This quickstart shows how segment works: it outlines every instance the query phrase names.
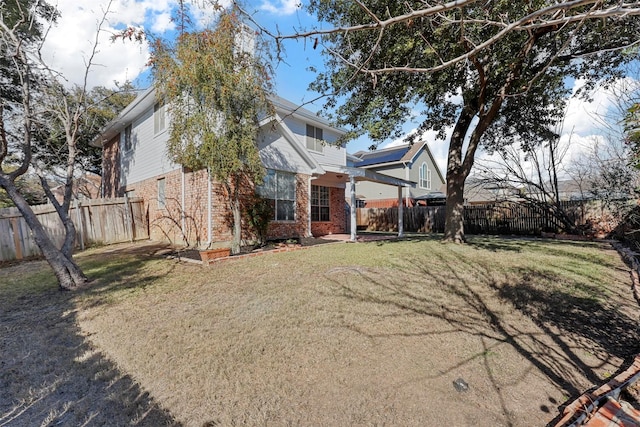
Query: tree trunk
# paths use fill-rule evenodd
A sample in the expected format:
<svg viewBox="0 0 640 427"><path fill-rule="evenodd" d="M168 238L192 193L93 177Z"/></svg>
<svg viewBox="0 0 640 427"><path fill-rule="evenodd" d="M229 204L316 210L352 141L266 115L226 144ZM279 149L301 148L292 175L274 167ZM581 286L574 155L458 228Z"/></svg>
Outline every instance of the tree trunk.
<svg viewBox="0 0 640 427"><path fill-rule="evenodd" d="M242 230L241 204L240 197L240 178L235 175L231 177L232 184L227 186L230 204L232 212L233 222L232 226L233 228L233 232L231 250L232 255L240 253Z"/></svg>
<svg viewBox="0 0 640 427"><path fill-rule="evenodd" d="M65 228L65 239L60 250L67 258L71 258L76 236L76 228L69 216L71 193L70 189L72 184L70 184L72 178L67 178L67 183L65 187L64 203L61 205L52 192L46 179L43 174L39 174L41 185L44 190L47 197L56 210L59 217Z"/></svg>
<svg viewBox="0 0 640 427"><path fill-rule="evenodd" d="M453 174L448 173L446 186L447 188L445 214L445 219L444 240L456 243L465 243L464 226L464 187L465 177L459 173Z"/></svg>
<svg viewBox="0 0 640 427"><path fill-rule="evenodd" d="M236 254L240 253L241 234L242 232L241 215L240 202L238 198L237 192L232 203L232 211L234 223L233 224L233 237L231 250L232 254Z"/></svg>
<svg viewBox="0 0 640 427"><path fill-rule="evenodd" d="M464 139L470 126L474 116L474 111L467 106L460 113L452 134L449 147L446 180L447 193L446 197L445 220L444 241L459 243L465 242L463 217L464 211L464 184L468 174L463 167L463 162L462 155Z"/></svg>
<svg viewBox="0 0 640 427"><path fill-rule="evenodd" d="M65 256L54 244L49 237L33 211L26 201L18 191L14 183L5 177L0 177L0 186L5 190L20 212L33 233L34 239L40 250L54 272L61 290L72 290L81 286L87 282L87 278L70 256Z"/></svg>

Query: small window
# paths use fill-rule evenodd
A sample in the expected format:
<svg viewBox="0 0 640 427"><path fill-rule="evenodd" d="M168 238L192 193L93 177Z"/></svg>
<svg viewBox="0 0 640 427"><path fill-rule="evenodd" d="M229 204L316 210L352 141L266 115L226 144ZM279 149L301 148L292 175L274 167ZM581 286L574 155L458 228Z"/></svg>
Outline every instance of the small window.
<svg viewBox="0 0 640 427"><path fill-rule="evenodd" d="M161 178L157 180L158 192L157 198L158 202L158 208L160 209L164 209L166 205L166 195L165 190L166 180L165 178Z"/></svg>
<svg viewBox="0 0 640 427"><path fill-rule="evenodd" d="M311 221L318 222L326 222L330 221L330 191L328 187L318 186L312 185L311 190Z"/></svg>
<svg viewBox="0 0 640 427"><path fill-rule="evenodd" d="M315 127L311 125L307 124L306 127L306 143L307 149L318 152L323 152L323 129Z"/></svg>
<svg viewBox="0 0 640 427"><path fill-rule="evenodd" d="M419 175L419 184L420 188L430 190L431 188L431 171L428 167L426 163L423 163L420 168Z"/></svg>
<svg viewBox="0 0 640 427"><path fill-rule="evenodd" d="M127 152L131 150L132 146L132 128L131 124L127 126L126 126L124 131L123 142L123 148L124 152Z"/></svg>
<svg viewBox="0 0 640 427"><path fill-rule="evenodd" d="M165 130L166 124L165 105L161 103L156 103L154 106L154 134L157 134Z"/></svg>

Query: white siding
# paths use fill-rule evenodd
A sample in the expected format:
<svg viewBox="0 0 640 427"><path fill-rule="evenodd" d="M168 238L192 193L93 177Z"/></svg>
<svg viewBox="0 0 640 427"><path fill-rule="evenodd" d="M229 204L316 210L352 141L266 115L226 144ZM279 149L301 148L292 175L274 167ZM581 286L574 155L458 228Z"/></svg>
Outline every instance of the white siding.
<svg viewBox="0 0 640 427"><path fill-rule="evenodd" d="M307 174L311 174L311 168L307 163L288 141L279 132L267 131L259 136L258 141L259 154L264 166L269 169L301 173Z"/></svg>
<svg viewBox="0 0 640 427"><path fill-rule="evenodd" d="M301 145L306 149L306 125L309 124L323 129L323 138L328 144L323 147L323 152L308 151L320 165L333 165L346 166L346 149L332 145L339 137L339 133L328 127L322 126L315 123L305 121L296 117L286 117L284 120L285 124L298 138Z"/></svg>
<svg viewBox="0 0 640 427"><path fill-rule="evenodd" d="M441 181L440 176L437 170L437 166L432 161L426 150L422 150L418 156L414 159L414 163L411 164L409 172L409 179L417 183L415 188L411 188L411 196L416 197L438 191L444 191L444 182ZM419 188L419 172L420 168L423 163L427 163L427 167L431 173L431 188L428 190Z"/></svg>
<svg viewBox="0 0 640 427"><path fill-rule="evenodd" d="M163 174L176 169L180 167L169 160L166 154L166 144L169 136L168 127L162 132L154 136L153 107L152 107L133 121L131 134L132 142L132 149L128 152L121 152L121 184L125 185L139 182L152 177ZM123 133L121 133L121 149L123 146Z"/></svg>
<svg viewBox="0 0 640 427"><path fill-rule="evenodd" d="M408 165L408 174L402 163L397 163L390 166L372 167L368 169L387 175L416 182L416 187L408 189L410 197L416 197L421 196L438 191L444 191L444 183L442 182L435 166L426 150L422 150L412 163ZM359 182L356 189L356 193L370 200L381 199L389 199L397 197L397 188L395 187L382 184L369 182ZM419 169L423 162L426 162L428 168L431 172L431 190L419 188ZM406 195L407 190L404 190Z"/></svg>
<svg viewBox="0 0 640 427"><path fill-rule="evenodd" d="M368 199L388 199L397 198L397 187L368 181L361 181L356 184L356 194L364 196ZM383 168L376 168L375 171L380 173L386 175L398 178L405 179L405 172L401 165ZM404 190L406 195L406 190Z"/></svg>

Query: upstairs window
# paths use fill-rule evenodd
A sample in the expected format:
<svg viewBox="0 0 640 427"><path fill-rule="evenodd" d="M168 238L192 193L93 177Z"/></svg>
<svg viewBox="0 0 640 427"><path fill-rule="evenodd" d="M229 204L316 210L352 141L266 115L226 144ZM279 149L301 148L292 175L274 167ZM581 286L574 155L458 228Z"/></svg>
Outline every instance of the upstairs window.
<svg viewBox="0 0 640 427"><path fill-rule="evenodd" d="M420 188L430 190L431 188L431 171L428 167L426 163L422 163L419 173L419 186Z"/></svg>
<svg viewBox="0 0 640 427"><path fill-rule="evenodd" d="M323 152L323 132L322 128L318 128L308 124L306 126L306 145L307 149L318 152Z"/></svg>
<svg viewBox="0 0 640 427"><path fill-rule="evenodd" d="M161 103L156 103L154 106L154 115L153 113L154 121L154 134L157 134L165 130L166 126L165 104Z"/></svg>
<svg viewBox="0 0 640 427"><path fill-rule="evenodd" d="M330 221L330 192L328 187L312 185L311 190L311 221L320 222L326 222Z"/></svg>
<svg viewBox="0 0 640 427"><path fill-rule="evenodd" d="M272 219L276 221L295 221L296 187L296 175L293 173L279 171L268 169L264 178L263 184L257 188L258 193L263 197L269 200L273 213Z"/></svg>
<svg viewBox="0 0 640 427"><path fill-rule="evenodd" d="M124 131L123 140L123 151L126 152L130 151L132 147L132 128L131 124L127 126L126 126Z"/></svg>

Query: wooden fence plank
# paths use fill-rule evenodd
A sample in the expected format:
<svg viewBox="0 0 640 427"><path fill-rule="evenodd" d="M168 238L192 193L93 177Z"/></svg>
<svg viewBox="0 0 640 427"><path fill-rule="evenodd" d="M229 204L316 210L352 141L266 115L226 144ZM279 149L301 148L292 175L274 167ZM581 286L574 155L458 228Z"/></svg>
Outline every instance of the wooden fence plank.
<svg viewBox="0 0 640 427"><path fill-rule="evenodd" d="M20 233L18 222L18 218L14 217L10 219L11 225L13 232L13 240L15 251L15 256L17 260L23 259L22 248Z"/></svg>
<svg viewBox="0 0 640 427"><path fill-rule="evenodd" d="M76 227L76 245L83 241L85 245L96 244L109 244L149 238L148 227L144 213L143 202L141 198L132 198L127 201L132 214L127 219L124 198L104 199L84 200L80 201L71 208L69 214ZM16 208L0 209L0 261L7 261L41 255L39 249L26 222ZM64 240L65 232L63 225L52 205L39 205L31 207L55 245L61 247ZM132 224L126 224L127 220Z"/></svg>
<svg viewBox="0 0 640 427"><path fill-rule="evenodd" d="M538 235L543 231L558 231L561 227L560 222L546 209L538 205L510 202L464 206L464 220L465 232L471 234L505 234ZM403 221L405 232L435 232L440 233L444 231L445 211L444 206L437 206L429 207L419 206L404 209ZM357 208L357 224L360 229L371 231L397 231L397 208ZM604 215L602 203L595 201L563 201L560 206L568 215L574 225L579 226L584 225L588 219Z"/></svg>

